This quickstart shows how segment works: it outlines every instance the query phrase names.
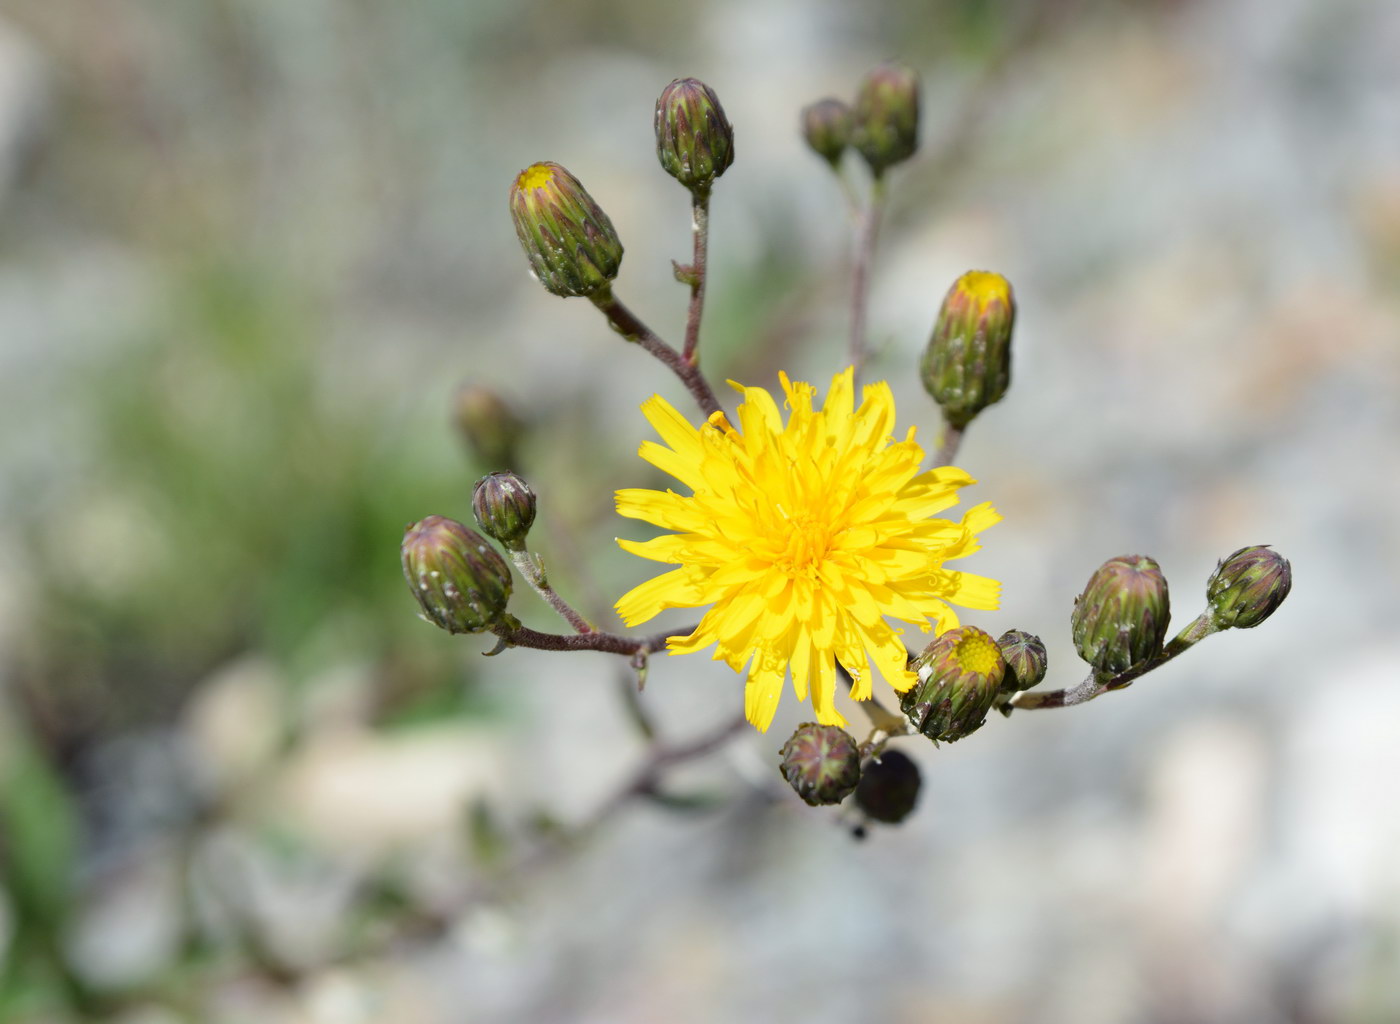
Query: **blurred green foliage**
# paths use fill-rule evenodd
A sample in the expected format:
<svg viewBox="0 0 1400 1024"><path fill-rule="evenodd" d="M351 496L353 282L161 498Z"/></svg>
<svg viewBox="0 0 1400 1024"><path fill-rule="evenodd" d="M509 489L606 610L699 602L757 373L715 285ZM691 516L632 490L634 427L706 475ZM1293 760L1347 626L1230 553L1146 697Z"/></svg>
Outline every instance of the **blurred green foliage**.
<svg viewBox="0 0 1400 1024"><path fill-rule="evenodd" d="M257 264L216 261L183 269L170 308L145 338L123 347L81 384L99 443L70 513L30 524L31 542L46 570L35 602L46 637L31 646L43 657L31 686L46 701L85 703L76 719L110 718L103 727L131 726L170 714L204 671L245 650L265 651L299 681L332 664L369 663L396 677L385 685L434 690L453 672L449 646L413 618L395 552L404 524L422 510L463 508L473 472L447 435L445 410L439 410L439 443L418 444L401 432L418 424L391 415L393 395L373 404L334 387L336 354L310 304Z"/></svg>

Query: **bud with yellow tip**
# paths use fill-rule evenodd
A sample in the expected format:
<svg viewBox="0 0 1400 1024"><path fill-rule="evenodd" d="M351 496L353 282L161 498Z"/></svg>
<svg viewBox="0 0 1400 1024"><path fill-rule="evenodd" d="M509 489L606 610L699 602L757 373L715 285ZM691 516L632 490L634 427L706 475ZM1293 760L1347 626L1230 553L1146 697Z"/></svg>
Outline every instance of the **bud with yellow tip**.
<svg viewBox="0 0 1400 1024"><path fill-rule="evenodd" d="M551 293L562 296L592 296L608 288L618 272L624 249L609 218L572 174L556 163L542 162L531 165L517 176L510 189L510 208L517 235L537 278Z"/></svg>
<svg viewBox="0 0 1400 1024"><path fill-rule="evenodd" d="M974 627L967 626L946 631L929 644L912 664L920 680L902 696L901 707L919 732L937 742L952 742L971 734L983 725L1003 682L1007 667L998 644L986 632Z"/></svg>
<svg viewBox="0 0 1400 1024"><path fill-rule="evenodd" d="M926 390L940 404L945 419L952 427L963 429L980 411L1002 399L1010 382L1011 341L1016 309L1010 284L1002 275L985 271L968 271L955 281L944 299L921 364L921 378Z"/></svg>

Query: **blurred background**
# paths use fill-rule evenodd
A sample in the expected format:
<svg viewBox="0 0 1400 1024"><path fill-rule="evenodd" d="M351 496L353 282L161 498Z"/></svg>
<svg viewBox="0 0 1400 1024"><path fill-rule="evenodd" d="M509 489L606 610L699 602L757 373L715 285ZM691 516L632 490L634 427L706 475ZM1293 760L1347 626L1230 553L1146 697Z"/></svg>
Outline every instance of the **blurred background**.
<svg viewBox="0 0 1400 1024"><path fill-rule="evenodd" d="M1400 1019L1400 639L1400 450L1400 7L1366 0L885 0L874 2L335 0L0 0L0 1020L237 1022L675 1021L1386 1022ZM736 127L736 162L715 188L704 362L711 376L774 387L778 369L823 385L843 364L850 228L836 181L800 141L797 111L894 56L923 74L923 155L895 170L871 305L874 364L928 444L938 422L914 369L944 290L969 267L1005 272L1021 304L1012 391L971 428L959 459L1005 516L966 568L1004 580L1003 608L973 621L1045 637L1054 687L1082 678L1068 638L1070 602L1105 557L1150 553L1172 581L1178 626L1197 613L1215 560L1246 544L1272 543L1294 562L1295 593L1265 626L1221 635L1126 690L1080 708L1019 713L954 746L904 743L925 774L914 817L857 843L840 814L806 809L780 783L775 749L808 711L786 696L776 724L675 775L667 802L634 802L589 835L571 833L628 777L644 748L620 699L621 659L516 650L488 660L481 637L450 637L417 619L396 559L403 525L432 512L468 519L471 482L487 469L453 430L454 399L463 383L497 390L525 421L518 466L541 495L537 539L560 590L595 617L652 569L616 549L612 490L661 480L634 452L649 432L636 406L654 390L689 408L668 372L611 333L587 302L555 299L529 277L505 208L512 175L536 159L566 163L611 215L628 249L617 293L666 337L680 336L686 295L668 265L690 253L688 197L655 161L650 111L665 83L692 74L714 86ZM665 737L684 742L740 709L740 680L706 658L655 658L642 703ZM512 606L530 626L557 628L527 591Z"/></svg>

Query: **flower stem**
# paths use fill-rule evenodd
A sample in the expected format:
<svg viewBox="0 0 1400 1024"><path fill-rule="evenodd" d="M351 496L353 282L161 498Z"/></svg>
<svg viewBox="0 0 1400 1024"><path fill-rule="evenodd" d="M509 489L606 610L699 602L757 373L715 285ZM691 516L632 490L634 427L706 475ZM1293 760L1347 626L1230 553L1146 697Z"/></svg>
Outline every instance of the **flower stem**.
<svg viewBox="0 0 1400 1024"><path fill-rule="evenodd" d="M862 212L858 221L853 273L850 336L850 359L858 381L867 352L866 325L870 271L877 239L879 223L885 200L886 188L883 176L877 176L874 181L869 203Z"/></svg>
<svg viewBox="0 0 1400 1024"><path fill-rule="evenodd" d="M691 292L682 357L687 364L697 367L699 335L707 278L708 231L709 219L709 189L702 189L692 193L693 258L689 270Z"/></svg>
<svg viewBox="0 0 1400 1024"><path fill-rule="evenodd" d="M965 427L956 427L944 420L939 447L936 455L935 468L952 465L957 455L965 431Z"/></svg>
<svg viewBox="0 0 1400 1024"><path fill-rule="evenodd" d="M715 395L695 365L688 362L673 348L658 336L619 301L614 296L609 288L590 297L594 303L609 321L613 328L629 340L635 342L670 368L685 385L707 416L722 410Z"/></svg>
<svg viewBox="0 0 1400 1024"><path fill-rule="evenodd" d="M1204 612L1166 644L1160 655L1144 664L1107 678L1100 678L1091 673L1084 681L1072 688L1053 691L1024 691L1013 696L1008 703L1017 709L1058 708L1084 703L1112 690L1123 688L1133 681L1176 657L1206 637L1217 631L1209 612Z"/></svg>
<svg viewBox="0 0 1400 1024"><path fill-rule="evenodd" d="M552 651L593 650L629 656L642 652L651 653L664 649L668 638L674 635L688 635L694 628L668 631L648 637L634 638L593 630L589 632L567 635L540 632L511 621L498 624L492 630L505 645Z"/></svg>
<svg viewBox="0 0 1400 1024"><path fill-rule="evenodd" d="M554 590L548 581L542 561L539 556L525 550L509 551L512 561L518 570L542 598L553 608L580 634L594 633L593 627Z"/></svg>

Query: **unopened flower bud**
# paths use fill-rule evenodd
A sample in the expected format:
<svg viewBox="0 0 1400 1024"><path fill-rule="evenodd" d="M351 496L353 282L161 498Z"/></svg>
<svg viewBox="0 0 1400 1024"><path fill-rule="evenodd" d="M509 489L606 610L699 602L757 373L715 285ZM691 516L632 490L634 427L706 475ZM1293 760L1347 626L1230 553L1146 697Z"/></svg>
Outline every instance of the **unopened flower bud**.
<svg viewBox="0 0 1400 1024"><path fill-rule="evenodd" d="M782 760L780 771L794 791L808 804L813 806L839 803L854 790L861 776L858 745L855 739L839 727L808 723L800 725L780 750Z"/></svg>
<svg viewBox="0 0 1400 1024"><path fill-rule="evenodd" d="M1009 630L997 639L997 643L1006 664L1006 670L1001 689L1004 695L1032 688L1044 679L1047 669L1047 653L1045 645L1039 637L1019 630Z"/></svg>
<svg viewBox="0 0 1400 1024"><path fill-rule="evenodd" d="M961 430L980 412L1003 398L1010 381L1011 341L1016 307L1009 282L999 274L983 271L969 271L956 280L945 297L921 363L921 377L926 390L939 404L948 423Z"/></svg>
<svg viewBox="0 0 1400 1024"><path fill-rule="evenodd" d="M1157 563L1150 557L1131 555L1109 559L1093 574L1081 595L1076 598L1072 616L1072 635L1080 656L1102 676L1111 676L1145 665L1160 653L1167 633L1169 618L1169 596L1167 583Z"/></svg>
<svg viewBox="0 0 1400 1024"><path fill-rule="evenodd" d="M1251 628L1263 622L1281 605L1291 590L1291 566L1288 560L1267 546L1251 546L1236 551L1220 563L1208 581L1207 594L1212 620L1217 628Z"/></svg>
<svg viewBox="0 0 1400 1024"><path fill-rule="evenodd" d="M453 633L480 632L506 620L506 609L513 585L508 565L486 539L475 531L449 518L433 515L408 527L402 543L401 556L405 577L427 620Z"/></svg>
<svg viewBox="0 0 1400 1024"><path fill-rule="evenodd" d="M473 493L472 504L476 520L484 532L502 543L507 549L516 551L524 550L524 542L536 515L536 495L524 480L512 472L496 472L477 480Z"/></svg>
<svg viewBox="0 0 1400 1024"><path fill-rule="evenodd" d="M1005 676L1006 665L997 642L979 628L967 626L946 631L929 644L915 660L913 666L919 681L902 696L901 707L919 732L933 740L952 742L971 734L983 725Z"/></svg>
<svg viewBox="0 0 1400 1024"><path fill-rule="evenodd" d="M801 115L803 135L809 146L819 155L835 167L850 142L852 130L852 112L846 104L835 98L825 98L805 107Z"/></svg>
<svg viewBox="0 0 1400 1024"><path fill-rule="evenodd" d="M707 191L714 182L733 162L733 129L714 91L707 85L694 78L676 79L664 89L657 102L654 121L658 159L665 170L692 191Z"/></svg>
<svg viewBox="0 0 1400 1024"><path fill-rule="evenodd" d="M908 159L917 150L919 118L919 77L912 68L898 63L886 63L869 72L860 84L855 104L852 143L868 163L875 177L880 178L888 167Z"/></svg>
<svg viewBox="0 0 1400 1024"><path fill-rule="evenodd" d="M917 802L921 781L921 776L917 764L898 750L887 750L865 764L855 792L856 805L871 819L895 825L909 815Z"/></svg>
<svg viewBox="0 0 1400 1024"><path fill-rule="evenodd" d="M559 296L589 296L606 289L619 270L624 249L610 220L573 175L556 163L544 162L531 165L517 176L510 190L510 210L517 234L534 273L547 290Z"/></svg>
<svg viewBox="0 0 1400 1024"><path fill-rule="evenodd" d="M516 462L516 448L524 429L522 421L499 395L490 389L474 384L465 384L457 392L452 409L455 425L472 453L485 469L511 469Z"/></svg>

